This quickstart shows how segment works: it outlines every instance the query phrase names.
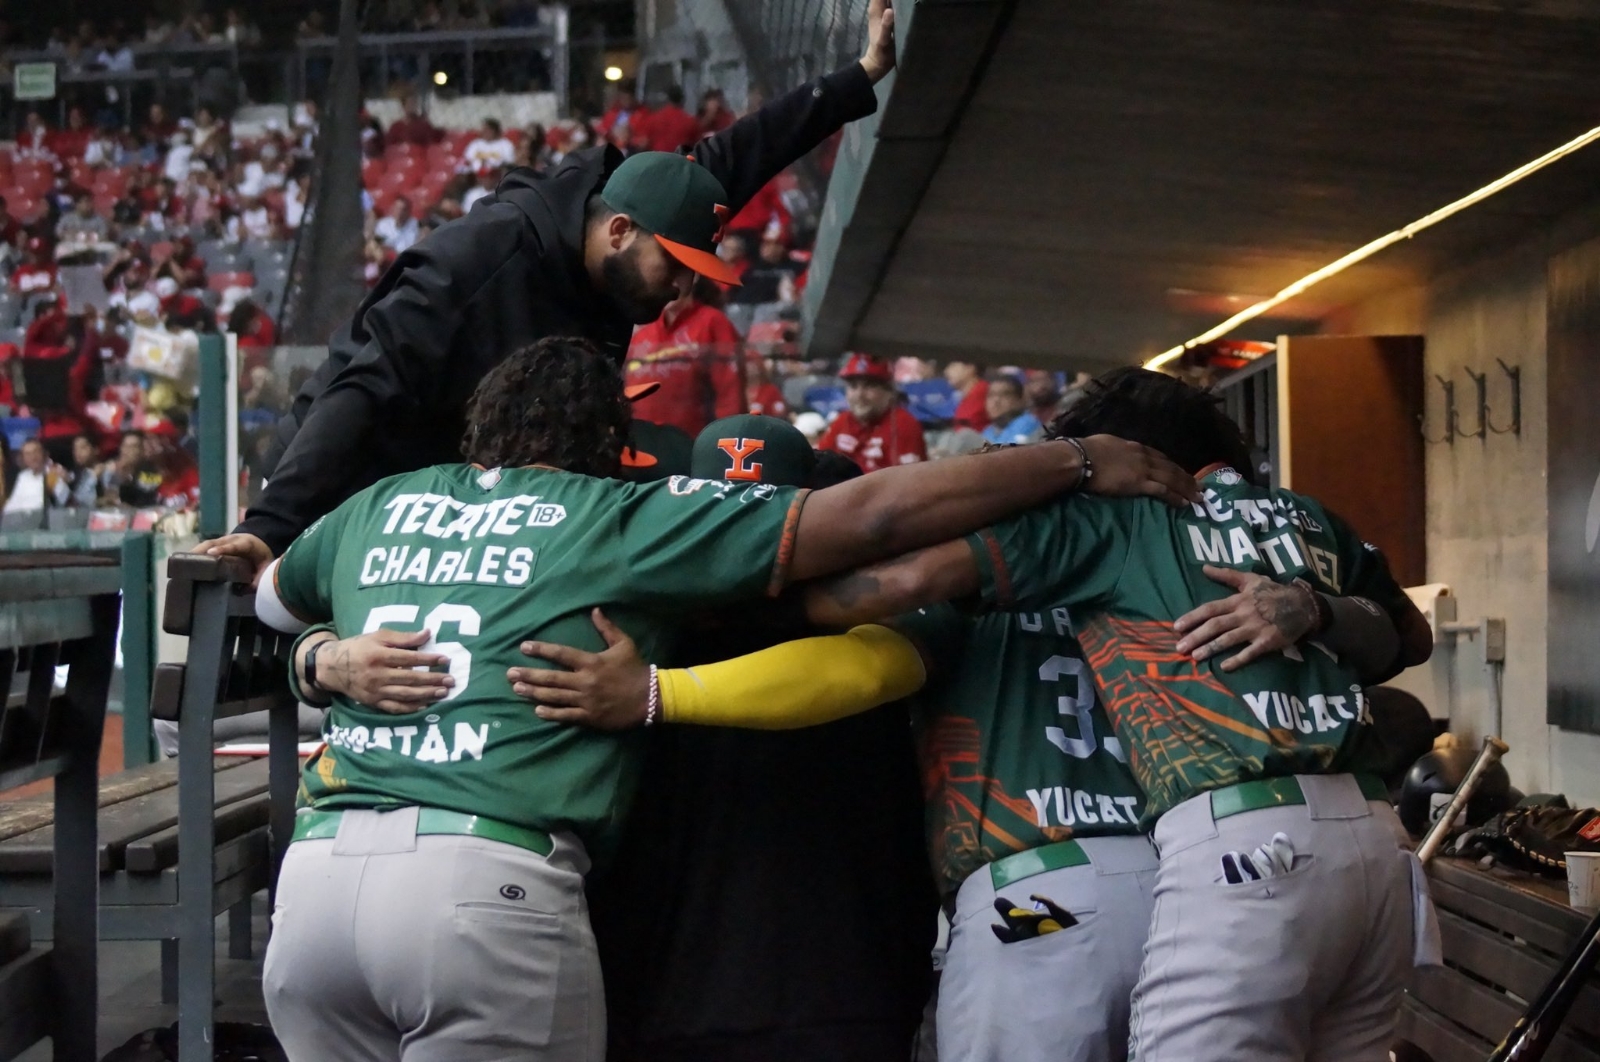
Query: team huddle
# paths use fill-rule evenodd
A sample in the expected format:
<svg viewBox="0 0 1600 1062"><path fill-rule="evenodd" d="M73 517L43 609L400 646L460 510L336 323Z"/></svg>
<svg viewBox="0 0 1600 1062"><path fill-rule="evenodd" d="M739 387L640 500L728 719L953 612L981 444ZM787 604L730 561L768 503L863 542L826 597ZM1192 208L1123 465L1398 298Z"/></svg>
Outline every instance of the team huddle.
<svg viewBox="0 0 1600 1062"><path fill-rule="evenodd" d="M849 458L814 451L787 421L748 415L713 422L687 450L633 419L619 366L632 327L655 321L697 275L718 276L722 224L784 167L878 104L874 88L895 66L894 13L887 0L870 0L866 53L677 154L580 149L545 176L516 169L470 212L399 255L281 423L263 492L235 533L197 548L254 562L262 618L299 636L289 676L303 702L327 707L321 748L305 765L293 837L279 880L263 983L273 1028L294 1062L528 1059L563 1062L895 1062L910 1057L933 982L930 955L941 905L951 927L934 1013L942 1062L1383 1060L1409 968L1435 958L1427 887L1373 768L1367 688L1428 657L1432 636L1375 551L1313 499L1257 484L1241 433L1207 394L1143 369L1108 373L1036 443L862 474Z"/></svg>
<svg viewBox="0 0 1600 1062"><path fill-rule="evenodd" d="M711 426L696 454L721 464L640 484L617 479L627 420L620 378L587 343L548 340L515 353L483 381L469 409L467 462L393 477L359 493L301 534L263 579L260 608L275 623L317 624L297 644L295 680L306 701L329 703L324 747L306 766L295 838L281 878L265 978L272 1022L291 1058L605 1058L606 1002L584 877L616 852L651 738L691 727L789 728L823 724L897 700L905 742L917 733L927 794L927 842L952 931L936 1010L940 1059L1383 1058L1426 901L1397 821L1362 760L1368 710L1361 690L1428 652L1380 555L1311 499L1250 484L1238 433L1205 394L1143 369L1114 372L1040 444L879 473L810 491L786 423L753 416ZM319 651L381 628L426 631L425 705L386 712L345 695ZM787 603L789 640L717 663L696 662L693 616L776 598ZM1233 585L1277 601L1273 634L1257 644L1215 604L1191 652L1174 622L1207 603L1233 601ZM555 416L517 399L517 387L570 396Z"/></svg>

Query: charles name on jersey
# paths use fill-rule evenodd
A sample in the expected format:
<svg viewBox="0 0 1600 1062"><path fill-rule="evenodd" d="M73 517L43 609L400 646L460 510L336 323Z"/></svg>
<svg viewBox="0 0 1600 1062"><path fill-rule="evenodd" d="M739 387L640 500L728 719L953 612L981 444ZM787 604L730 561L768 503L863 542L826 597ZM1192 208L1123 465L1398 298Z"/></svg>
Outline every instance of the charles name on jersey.
<svg viewBox="0 0 1600 1062"><path fill-rule="evenodd" d="M539 496L521 495L479 503L468 503L433 493L403 493L395 495L382 508L389 514L382 528L383 536L424 536L444 542L516 537L530 529L554 527L567 518L565 506L540 502ZM362 587L407 583L436 585L466 583L515 587L526 585L531 579L537 551L527 546L485 545L454 549L407 545L375 546L365 552L358 580Z"/></svg>

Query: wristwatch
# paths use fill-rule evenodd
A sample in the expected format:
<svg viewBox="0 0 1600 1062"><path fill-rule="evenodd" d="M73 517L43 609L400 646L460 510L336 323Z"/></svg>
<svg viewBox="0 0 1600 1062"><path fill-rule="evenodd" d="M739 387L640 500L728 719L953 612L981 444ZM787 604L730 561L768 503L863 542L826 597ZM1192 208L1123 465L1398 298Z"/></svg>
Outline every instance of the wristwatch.
<svg viewBox="0 0 1600 1062"><path fill-rule="evenodd" d="M306 683L310 690L319 693L326 694L330 692L319 683L317 676L317 656L320 649L333 639L325 639L314 643L307 649L304 659L303 665Z"/></svg>

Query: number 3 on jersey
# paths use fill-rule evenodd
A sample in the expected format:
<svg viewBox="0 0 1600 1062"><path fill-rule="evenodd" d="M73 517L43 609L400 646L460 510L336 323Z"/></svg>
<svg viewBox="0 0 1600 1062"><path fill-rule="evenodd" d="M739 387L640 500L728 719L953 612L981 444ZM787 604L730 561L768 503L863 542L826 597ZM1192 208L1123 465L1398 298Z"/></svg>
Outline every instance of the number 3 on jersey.
<svg viewBox="0 0 1600 1062"><path fill-rule="evenodd" d="M1049 658L1039 669L1039 677L1046 682L1058 682L1065 678L1074 680L1076 691L1072 696L1062 695L1057 698L1059 715L1075 717L1079 737L1068 737L1063 726L1046 727L1047 739L1067 755L1086 760L1096 752L1097 743L1092 714L1096 701L1096 691L1086 663L1075 657L1057 655ZM1105 751L1121 763L1127 760L1118 738L1108 735L1103 742Z"/></svg>
<svg viewBox="0 0 1600 1062"><path fill-rule="evenodd" d="M459 641L442 642L437 640L441 626L454 623L460 636L469 638L479 634L481 621L479 613L469 606L444 603L433 608L422 621L422 627L431 632L430 640L418 651L439 653L448 657L450 674L455 681L443 700L453 700L464 692L470 679L471 652ZM415 623L420 609L417 605L394 604L375 607L369 612L362 633L371 633L387 625L407 625Z"/></svg>

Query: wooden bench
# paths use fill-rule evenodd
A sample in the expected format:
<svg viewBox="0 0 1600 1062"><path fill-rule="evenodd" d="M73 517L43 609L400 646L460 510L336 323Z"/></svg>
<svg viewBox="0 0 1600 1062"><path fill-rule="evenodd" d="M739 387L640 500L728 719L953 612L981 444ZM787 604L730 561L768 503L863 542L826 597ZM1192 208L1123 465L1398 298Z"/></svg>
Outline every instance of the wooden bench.
<svg viewBox="0 0 1600 1062"><path fill-rule="evenodd" d="M236 559L180 554L170 558L163 624L167 632L189 636L186 664L157 667L150 713L180 722L176 826L125 850L125 859L158 861L175 849L177 901L171 909L173 936L177 942L177 991L180 1058L185 1062L210 1062L213 1056L215 914L229 904L211 899L221 880L240 877L241 887L258 882L272 888L292 833L295 795L299 781L297 702L287 683L287 658L294 639L260 623L255 617L250 567ZM219 821L231 814L250 822L250 810L217 799L242 768L218 772L213 751L213 723L218 719L259 711L269 712L269 757L251 770L264 771L267 790L266 823L223 845L215 840Z"/></svg>
<svg viewBox="0 0 1600 1062"><path fill-rule="evenodd" d="M114 559L88 555L0 554L0 723L0 792L41 780L55 779L49 808L53 827L47 855L52 866L50 948L36 941L27 918L0 911L0 1059L9 1059L49 1036L57 1062L91 1062L95 1059L98 1003L96 895L98 881L97 776L100 744L113 669L120 602L121 571ZM64 693L55 692L56 667L69 667ZM27 674L26 691L13 698L9 693L20 674Z"/></svg>
<svg viewBox="0 0 1600 1062"><path fill-rule="evenodd" d="M1430 867L1430 884L1439 918L1446 966L1418 970L1406 995L1398 1029L1399 1037L1437 1062L1483 1062L1556 971L1589 917L1567 905L1565 883L1500 868L1485 871L1471 861L1439 858ZM1545 1062L1600 1062L1600 978L1595 978L1578 998Z"/></svg>
<svg viewBox="0 0 1600 1062"><path fill-rule="evenodd" d="M163 939L163 1002L176 1002L175 927L174 906L177 902L178 760L169 760L124 771L99 780L97 866L100 876L100 939ZM249 897L269 885L267 763L232 757L217 757L213 821L216 867L212 908L230 912L230 957L245 959L251 956ZM34 937L48 940L52 909L52 855L56 829L50 797L31 797L0 805L0 908L18 908L31 916Z"/></svg>
<svg viewBox="0 0 1600 1062"><path fill-rule="evenodd" d="M164 1001L177 1003L183 1062L204 1062L212 1057L216 915L229 912L229 954L250 957L250 897L273 884L292 830L294 796L299 780L297 705L286 680L286 658L292 639L257 622L248 569L240 563L182 553L169 561L164 629L190 637L186 664L162 664L156 669L150 705L151 716L180 722L178 758L127 770L103 780L90 806L98 811L98 839L91 839L90 864L99 879L99 935L106 939L161 939ZM52 853L62 821L47 799L32 798L0 807L0 908L29 908L34 936L60 931L59 900L52 910ZM268 710L270 757L263 759L214 756L212 733L216 719Z"/></svg>

